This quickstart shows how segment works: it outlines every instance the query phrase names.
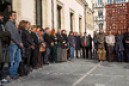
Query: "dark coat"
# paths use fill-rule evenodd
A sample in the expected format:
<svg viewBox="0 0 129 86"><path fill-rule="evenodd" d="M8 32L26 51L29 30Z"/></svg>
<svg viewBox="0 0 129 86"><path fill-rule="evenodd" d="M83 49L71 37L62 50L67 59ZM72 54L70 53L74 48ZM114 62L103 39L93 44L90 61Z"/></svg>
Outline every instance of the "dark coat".
<svg viewBox="0 0 129 86"><path fill-rule="evenodd" d="M57 37L58 47L62 47L63 43L63 39L64 40L62 35L58 33L56 35Z"/></svg>
<svg viewBox="0 0 129 86"><path fill-rule="evenodd" d="M98 47L97 42L97 37L95 36L93 37L94 49L96 49L97 51Z"/></svg>
<svg viewBox="0 0 129 86"><path fill-rule="evenodd" d="M70 47L74 47L75 49L75 37L73 36L68 36L68 43Z"/></svg>
<svg viewBox="0 0 129 86"><path fill-rule="evenodd" d="M24 29L22 31L22 41L25 48L30 48L30 47L33 43L32 38L29 32L30 31L28 31Z"/></svg>
<svg viewBox="0 0 129 86"><path fill-rule="evenodd" d="M124 34L124 42L125 48L129 48L129 43L126 43L126 41L129 41L129 32L128 32Z"/></svg>
<svg viewBox="0 0 129 86"><path fill-rule="evenodd" d="M0 39L2 42L2 44L3 46L8 44L9 45L11 40L11 36L10 32L6 31L6 28L5 30L4 25L0 24ZM3 30L4 28L4 32Z"/></svg>
<svg viewBox="0 0 129 86"><path fill-rule="evenodd" d="M89 47L90 45L90 41L89 37L86 36L86 46L84 46L85 37L83 36L81 39L81 46L84 47Z"/></svg>
<svg viewBox="0 0 129 86"><path fill-rule="evenodd" d="M31 32L31 35L30 33L32 40L32 41L37 49L38 46L39 48L39 41L37 35L35 33Z"/></svg>
<svg viewBox="0 0 129 86"><path fill-rule="evenodd" d="M119 51L123 51L124 50L123 41L123 35L118 35L116 38L116 50Z"/></svg>
<svg viewBox="0 0 129 86"><path fill-rule="evenodd" d="M8 62L6 63L10 62L9 52L9 48L8 47L10 43L11 39L11 34L7 31L5 30L4 25L0 23L0 63L4 62ZM3 53L4 53L3 50L4 48L8 49L6 51L6 55L5 60L4 60L3 56L4 58ZM4 32L3 30L4 28Z"/></svg>
<svg viewBox="0 0 129 86"><path fill-rule="evenodd" d="M81 41L80 36L75 36L75 48L76 50L80 50L81 45Z"/></svg>
<svg viewBox="0 0 129 86"><path fill-rule="evenodd" d="M0 63L4 62L3 61L3 52L2 51L3 47L2 46L2 42L0 40Z"/></svg>
<svg viewBox="0 0 129 86"><path fill-rule="evenodd" d="M46 47L49 48L50 48L51 44L51 38L49 34L45 33L43 37L46 44Z"/></svg>
<svg viewBox="0 0 129 86"><path fill-rule="evenodd" d="M32 40L32 38L30 32L24 29L22 29L21 34L22 41L24 46L24 49L22 49L22 57L25 58L30 58L31 54L31 45L33 45L34 44Z"/></svg>
<svg viewBox="0 0 129 86"><path fill-rule="evenodd" d="M50 37L51 38L51 43L53 44L53 46L57 46L57 37L56 36L53 36L52 35ZM52 46L52 45L51 45Z"/></svg>
<svg viewBox="0 0 129 86"><path fill-rule="evenodd" d="M93 40L91 36L89 36L89 41L90 43L89 48L92 49L92 40Z"/></svg>
<svg viewBox="0 0 129 86"><path fill-rule="evenodd" d="M63 39L63 41L66 43L63 43L62 48L65 48L63 49L68 48L68 39L67 35L63 34L62 33Z"/></svg>

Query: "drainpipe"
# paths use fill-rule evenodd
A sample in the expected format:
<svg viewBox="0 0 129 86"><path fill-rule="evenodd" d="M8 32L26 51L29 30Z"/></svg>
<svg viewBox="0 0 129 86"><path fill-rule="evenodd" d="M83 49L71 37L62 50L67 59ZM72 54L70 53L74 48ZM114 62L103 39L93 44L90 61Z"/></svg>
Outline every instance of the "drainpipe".
<svg viewBox="0 0 129 86"><path fill-rule="evenodd" d="M55 28L54 23L54 0L51 0L51 6L52 18L52 28Z"/></svg>
<svg viewBox="0 0 129 86"><path fill-rule="evenodd" d="M87 30L86 25L86 13L87 9L86 11L88 5L85 5L85 9L84 7L85 11L84 13L85 23L85 31L86 33L86 28Z"/></svg>

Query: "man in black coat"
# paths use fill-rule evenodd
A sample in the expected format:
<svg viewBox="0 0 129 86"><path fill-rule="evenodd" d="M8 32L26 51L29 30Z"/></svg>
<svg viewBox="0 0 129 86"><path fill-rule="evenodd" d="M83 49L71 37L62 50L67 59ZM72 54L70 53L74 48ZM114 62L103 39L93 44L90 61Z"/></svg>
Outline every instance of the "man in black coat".
<svg viewBox="0 0 129 86"><path fill-rule="evenodd" d="M81 38L81 44L83 53L83 57L84 59L88 59L89 57L88 53L89 55L89 50L90 42L89 37L88 37L86 32L84 32L84 36Z"/></svg>
<svg viewBox="0 0 129 86"><path fill-rule="evenodd" d="M44 64L47 64L48 66L49 62L50 51L51 41L50 32L50 28L46 27L48 28L45 28L45 32L43 38L44 36L44 40L46 44L46 49L44 59Z"/></svg>

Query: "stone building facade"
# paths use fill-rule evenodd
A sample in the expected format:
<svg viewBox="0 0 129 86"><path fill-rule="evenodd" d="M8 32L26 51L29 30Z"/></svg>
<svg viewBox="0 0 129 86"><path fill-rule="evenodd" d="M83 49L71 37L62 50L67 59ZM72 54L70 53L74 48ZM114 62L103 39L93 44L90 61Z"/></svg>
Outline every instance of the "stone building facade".
<svg viewBox="0 0 129 86"><path fill-rule="evenodd" d="M88 5L86 9L86 27L87 33L91 35L92 36L93 36L94 28L94 23L93 10L92 0L87 0L87 3Z"/></svg>
<svg viewBox="0 0 129 86"><path fill-rule="evenodd" d="M32 23L30 24L37 24L42 26L43 28L48 27L58 29L66 29L68 32L72 30L73 31L79 32L83 32L87 30L88 32L92 33L93 27L93 20L92 22L93 17L92 2L89 0L1 0L1 3L11 3L9 4L8 4L7 9L5 13L6 13L8 9L8 11L13 10L17 12L17 22L19 22L21 20L28 20Z"/></svg>
<svg viewBox="0 0 129 86"><path fill-rule="evenodd" d="M95 30L99 30L99 28L107 29L106 28L105 16L106 14L105 15L106 12L105 5L110 4L120 3L129 2L129 0L92 0L93 4L94 16L93 14L94 18L94 26Z"/></svg>

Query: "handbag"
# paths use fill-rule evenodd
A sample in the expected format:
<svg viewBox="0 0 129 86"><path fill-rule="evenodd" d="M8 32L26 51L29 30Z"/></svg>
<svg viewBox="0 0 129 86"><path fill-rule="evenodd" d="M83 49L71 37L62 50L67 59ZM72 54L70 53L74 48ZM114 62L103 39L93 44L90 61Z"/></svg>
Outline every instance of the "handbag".
<svg viewBox="0 0 129 86"><path fill-rule="evenodd" d="M40 44L40 50L38 51L42 52L45 52L46 50L44 44L42 44L44 43Z"/></svg>

